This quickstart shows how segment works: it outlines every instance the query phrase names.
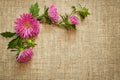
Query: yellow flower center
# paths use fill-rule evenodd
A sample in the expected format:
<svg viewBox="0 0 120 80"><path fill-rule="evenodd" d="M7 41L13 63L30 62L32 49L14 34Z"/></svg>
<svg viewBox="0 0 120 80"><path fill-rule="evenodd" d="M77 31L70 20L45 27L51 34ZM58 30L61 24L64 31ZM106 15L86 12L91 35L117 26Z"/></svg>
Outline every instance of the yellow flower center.
<svg viewBox="0 0 120 80"><path fill-rule="evenodd" d="M30 26L30 24L29 23L25 23L24 26L25 28L29 28Z"/></svg>

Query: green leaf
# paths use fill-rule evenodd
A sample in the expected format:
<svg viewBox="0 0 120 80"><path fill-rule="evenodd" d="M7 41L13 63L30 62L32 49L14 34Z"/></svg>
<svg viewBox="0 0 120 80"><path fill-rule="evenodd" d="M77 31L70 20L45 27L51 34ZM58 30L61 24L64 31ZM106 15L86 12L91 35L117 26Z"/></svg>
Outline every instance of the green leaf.
<svg viewBox="0 0 120 80"><path fill-rule="evenodd" d="M44 14L48 14L48 11L49 7L44 6Z"/></svg>
<svg viewBox="0 0 120 80"><path fill-rule="evenodd" d="M23 47L23 42L22 44L23 39L19 37L17 45L19 46L17 47Z"/></svg>
<svg viewBox="0 0 120 80"><path fill-rule="evenodd" d="M39 10L38 3L34 3L36 4L31 5L30 9L30 13L32 13L32 16L38 18L39 14Z"/></svg>
<svg viewBox="0 0 120 80"><path fill-rule="evenodd" d="M76 7L74 6L70 7L73 9L73 12L76 11Z"/></svg>
<svg viewBox="0 0 120 80"><path fill-rule="evenodd" d="M72 25L72 29L75 29L76 31L76 25Z"/></svg>
<svg viewBox="0 0 120 80"><path fill-rule="evenodd" d="M19 41L19 37L16 38L10 41L8 45L8 49L11 48L15 48L17 45Z"/></svg>
<svg viewBox="0 0 120 80"><path fill-rule="evenodd" d="M44 19L45 23L51 24L52 22L48 15L48 9L50 8L45 6L44 9Z"/></svg>
<svg viewBox="0 0 120 80"><path fill-rule="evenodd" d="M79 2L78 4L81 9L82 7L80 3Z"/></svg>
<svg viewBox="0 0 120 80"><path fill-rule="evenodd" d="M45 23L52 24L52 22L48 15L48 9L50 8L45 6L44 9L44 13L38 17L38 19L40 22Z"/></svg>
<svg viewBox="0 0 120 80"><path fill-rule="evenodd" d="M7 38L8 36L9 38L14 36L16 33L8 32L2 32L4 33L0 33L2 36Z"/></svg>

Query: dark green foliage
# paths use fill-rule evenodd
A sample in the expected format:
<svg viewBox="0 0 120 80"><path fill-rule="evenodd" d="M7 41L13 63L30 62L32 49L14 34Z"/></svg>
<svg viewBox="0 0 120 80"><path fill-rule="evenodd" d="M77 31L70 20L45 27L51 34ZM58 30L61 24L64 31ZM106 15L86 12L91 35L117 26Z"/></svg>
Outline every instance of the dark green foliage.
<svg viewBox="0 0 120 80"><path fill-rule="evenodd" d="M51 24L52 22L48 15L48 10L49 8L45 6L44 9L44 13L40 16L38 18L39 21L43 23L46 23Z"/></svg>
<svg viewBox="0 0 120 80"><path fill-rule="evenodd" d="M19 41L19 37L18 37L14 39L9 42L8 47L9 48L14 48L18 45Z"/></svg>
<svg viewBox="0 0 120 80"><path fill-rule="evenodd" d="M2 36L8 38L9 36L9 38L14 36L16 33L8 32L2 32L4 33L0 33Z"/></svg>
<svg viewBox="0 0 120 80"><path fill-rule="evenodd" d="M31 5L30 9L30 13L32 13L32 16L38 18L39 16L39 10L38 3L34 3L36 4Z"/></svg>

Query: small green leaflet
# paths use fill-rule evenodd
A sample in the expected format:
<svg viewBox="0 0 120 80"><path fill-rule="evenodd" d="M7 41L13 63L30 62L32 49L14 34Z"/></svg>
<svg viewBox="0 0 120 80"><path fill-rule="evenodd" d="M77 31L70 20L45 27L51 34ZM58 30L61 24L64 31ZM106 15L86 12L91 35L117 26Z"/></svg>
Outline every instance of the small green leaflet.
<svg viewBox="0 0 120 80"><path fill-rule="evenodd" d="M32 13L32 16L38 18L39 16L39 12L38 3L34 3L36 4L31 5L30 9L30 13Z"/></svg>
<svg viewBox="0 0 120 80"><path fill-rule="evenodd" d="M16 46L22 47L20 46L22 46L21 42L22 44L22 41L20 37L18 37L10 41L8 45L8 49L11 48L16 48Z"/></svg>
<svg viewBox="0 0 120 80"><path fill-rule="evenodd" d="M23 41L23 39L19 37L17 45L19 47L23 47L22 39Z"/></svg>
<svg viewBox="0 0 120 80"><path fill-rule="evenodd" d="M16 33L8 32L2 32L4 33L0 33L2 36L7 38L8 36L9 38L14 36Z"/></svg>
<svg viewBox="0 0 120 80"><path fill-rule="evenodd" d="M51 24L52 22L48 15L48 9L50 8L45 6L44 9L44 13L40 16L38 18L39 21L45 23Z"/></svg>
<svg viewBox="0 0 120 80"><path fill-rule="evenodd" d="M72 11L76 11L76 7L74 6L70 7L74 10Z"/></svg>

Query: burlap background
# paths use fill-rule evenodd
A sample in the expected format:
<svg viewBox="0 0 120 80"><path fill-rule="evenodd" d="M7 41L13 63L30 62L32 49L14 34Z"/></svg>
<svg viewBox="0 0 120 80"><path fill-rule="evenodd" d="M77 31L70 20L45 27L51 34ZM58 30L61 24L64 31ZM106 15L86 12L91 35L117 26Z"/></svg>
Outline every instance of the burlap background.
<svg viewBox="0 0 120 80"><path fill-rule="evenodd" d="M14 31L13 27L14 25L14 21L20 14L28 12L31 4L37 1L38 2L42 13L43 11L44 4L45 5L49 6L51 4L55 4L60 14L70 13L71 11L70 7L73 5L77 5L79 2L89 8L91 15L86 18L85 21L81 22L80 23L76 31L68 31L64 29L50 25L45 25L41 24L41 31L37 39L36 40L37 45L34 49L34 56L31 61L21 64L17 63L15 57L16 52L12 52L9 50L7 50L7 46L8 42L12 39L7 39L0 36L0 80L120 80L120 0L0 0L0 32L9 31Z"/></svg>

